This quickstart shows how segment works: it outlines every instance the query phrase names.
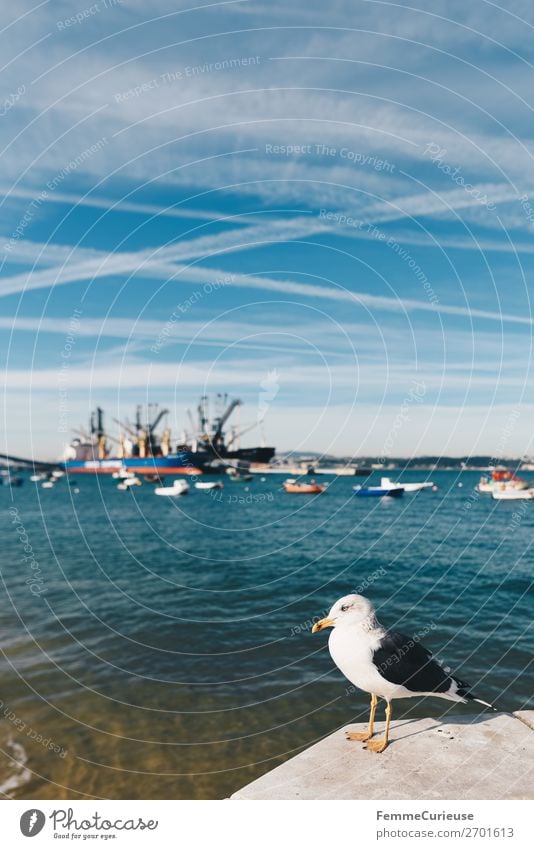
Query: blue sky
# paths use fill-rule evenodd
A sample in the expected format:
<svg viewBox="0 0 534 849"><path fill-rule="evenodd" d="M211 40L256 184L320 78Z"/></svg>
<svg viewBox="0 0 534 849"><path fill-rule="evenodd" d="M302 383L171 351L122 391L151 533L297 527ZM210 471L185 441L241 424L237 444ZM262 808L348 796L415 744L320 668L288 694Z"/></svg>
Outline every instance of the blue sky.
<svg viewBox="0 0 534 849"><path fill-rule="evenodd" d="M432 453L516 455L530 452L533 415L531 361L532 330L531 283L534 261L533 57L534 12L528 2L436 2L415 7L372 0L281 4L246 1L202 4L102 0L85 5L81 2L23 3L2 11L2 127L0 321L3 354L4 449L16 454L55 457L65 441L65 426L78 427L98 403L114 415L131 415L136 402L149 401L170 406L175 437L186 424L186 411L203 392L227 392L243 399L242 423L254 423L262 410L266 440L280 448L375 455Z"/></svg>

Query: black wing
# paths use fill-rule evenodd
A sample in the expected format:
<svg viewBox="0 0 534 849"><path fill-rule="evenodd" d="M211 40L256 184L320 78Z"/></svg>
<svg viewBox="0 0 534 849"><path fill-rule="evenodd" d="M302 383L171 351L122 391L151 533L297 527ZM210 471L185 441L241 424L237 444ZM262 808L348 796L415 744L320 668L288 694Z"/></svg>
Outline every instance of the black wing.
<svg viewBox="0 0 534 849"><path fill-rule="evenodd" d="M382 639L379 646L373 654L373 662L382 676L391 683L401 685L412 691L427 693L431 692L442 693L448 693L454 681L458 688L458 695L468 699L468 686L455 677L451 676L439 662L433 658L431 652L414 639L397 632L388 631Z"/></svg>

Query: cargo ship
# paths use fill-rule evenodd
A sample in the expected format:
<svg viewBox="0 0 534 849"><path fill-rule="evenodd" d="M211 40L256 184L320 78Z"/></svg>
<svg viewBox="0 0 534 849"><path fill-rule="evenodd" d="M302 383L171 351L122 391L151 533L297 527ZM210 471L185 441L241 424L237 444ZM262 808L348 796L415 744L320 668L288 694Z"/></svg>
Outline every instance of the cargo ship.
<svg viewBox="0 0 534 849"><path fill-rule="evenodd" d="M70 474L112 474L124 469L132 473L160 477L168 475L215 473L223 472L230 466L248 467L252 464L268 464L275 454L275 448L267 446L240 448L241 434L257 426L262 426L259 420L246 427L234 426L227 442L224 429L231 416L243 404L238 398L228 402L228 396L217 395L214 416L210 418L208 397L203 395L197 408L198 418L196 422L189 410L190 432L184 431L181 440L174 444L167 421L170 411L151 404L136 407L135 422L113 420L118 427L118 436L112 436L104 427L104 411L99 406L91 416L89 430L76 431L77 435L66 449L61 466Z"/></svg>

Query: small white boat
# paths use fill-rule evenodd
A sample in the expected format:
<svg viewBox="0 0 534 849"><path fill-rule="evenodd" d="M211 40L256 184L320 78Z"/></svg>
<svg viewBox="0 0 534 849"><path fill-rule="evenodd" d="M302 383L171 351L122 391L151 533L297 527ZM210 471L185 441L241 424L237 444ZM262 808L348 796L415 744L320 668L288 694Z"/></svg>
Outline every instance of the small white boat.
<svg viewBox="0 0 534 849"><path fill-rule="evenodd" d="M122 479L120 483L117 484L117 489L120 491L126 491L135 486L141 486L142 484L141 480L137 477L131 473L127 477L121 476Z"/></svg>
<svg viewBox="0 0 534 849"><path fill-rule="evenodd" d="M38 482L44 479L44 475L40 474L36 474L30 476L29 480L33 482Z"/></svg>
<svg viewBox="0 0 534 849"><path fill-rule="evenodd" d="M199 481L194 484L196 489L203 490L210 490L223 489L224 486L222 482L215 482Z"/></svg>
<svg viewBox="0 0 534 849"><path fill-rule="evenodd" d="M426 489L430 489L434 486L433 482L393 482L389 477L381 477L381 486L384 488L401 488L406 492L417 492Z"/></svg>
<svg viewBox="0 0 534 849"><path fill-rule="evenodd" d="M181 480L175 480L172 486L168 487L156 487L154 490L155 494L159 496L170 496L172 497L184 495L188 492L190 488L188 482Z"/></svg>
<svg viewBox="0 0 534 849"><path fill-rule="evenodd" d="M329 467L325 466L315 466L313 470L313 474L318 475L333 475L339 477L354 477L358 471L358 467L353 465L347 466L333 466Z"/></svg>
<svg viewBox="0 0 534 849"><path fill-rule="evenodd" d="M48 480L41 483L41 487L49 489L54 487L54 482Z"/></svg>
<svg viewBox="0 0 534 849"><path fill-rule="evenodd" d="M491 494L494 500L503 500L507 501L514 500L534 500L534 488L520 490L518 489L513 489L505 488L501 490L493 490Z"/></svg>
<svg viewBox="0 0 534 849"><path fill-rule="evenodd" d="M134 486L142 486L142 481L135 474L124 469L121 469L117 472L112 474L112 477L121 481L117 485L117 490L124 491Z"/></svg>
<svg viewBox="0 0 534 849"><path fill-rule="evenodd" d="M141 480L134 475L132 475L124 478L122 482L125 488L129 488L133 486L141 486L142 484Z"/></svg>
<svg viewBox="0 0 534 849"><path fill-rule="evenodd" d="M51 474L52 478L57 479L64 477L65 473L64 471L60 470L53 470Z"/></svg>

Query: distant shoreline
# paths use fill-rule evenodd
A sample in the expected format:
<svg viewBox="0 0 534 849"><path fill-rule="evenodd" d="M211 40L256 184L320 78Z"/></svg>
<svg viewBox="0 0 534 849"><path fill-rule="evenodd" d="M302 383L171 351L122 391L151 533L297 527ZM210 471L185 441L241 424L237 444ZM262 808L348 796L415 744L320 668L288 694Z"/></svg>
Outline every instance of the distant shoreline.
<svg viewBox="0 0 534 849"><path fill-rule="evenodd" d="M397 470L432 471L465 471L488 472L496 468L503 468L526 471L534 471L534 461L529 458L501 458L497 461L495 457L480 455L473 458L442 456L426 455L410 458L394 457L390 458L384 463L379 463L376 458L365 456L360 457L324 456L318 453L298 453L284 452L277 456L277 461L325 466L332 465L338 466L351 465L368 468L375 472L380 472Z"/></svg>

